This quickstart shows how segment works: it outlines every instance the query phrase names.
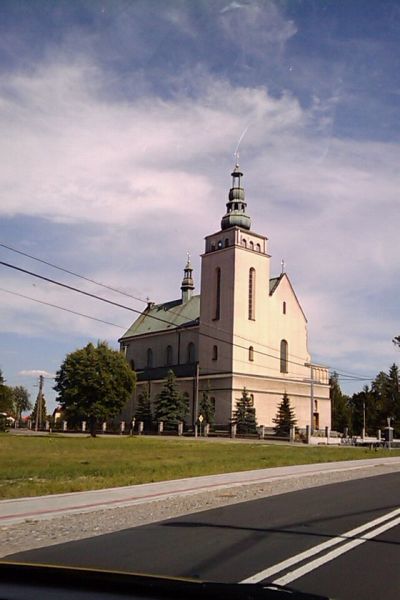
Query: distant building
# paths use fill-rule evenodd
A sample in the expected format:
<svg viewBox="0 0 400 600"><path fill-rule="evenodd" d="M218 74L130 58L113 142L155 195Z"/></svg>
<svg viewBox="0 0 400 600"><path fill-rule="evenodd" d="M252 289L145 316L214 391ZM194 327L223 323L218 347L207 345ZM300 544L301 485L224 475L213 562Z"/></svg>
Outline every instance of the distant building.
<svg viewBox="0 0 400 600"><path fill-rule="evenodd" d="M199 396L206 388L215 403L216 424L228 424L244 386L253 397L258 423L271 427L282 397L286 391L295 412L298 426L305 427L310 421L313 413L313 428L329 427L331 411L329 396L328 371L326 367L312 364L307 345L307 320L289 279L283 268L280 275L272 277L266 237L252 231L250 218L246 212L245 193L241 183L243 174L237 164L232 174L232 186L220 230L206 237L201 272L201 295L194 295L193 271L189 258L184 270L180 298L160 304L149 303L146 309L119 340L121 348L137 373L138 383L133 400L125 410L125 419L134 414L138 395L146 385L153 400L160 390L168 370L172 369L178 378L181 390L189 393L191 410L188 421L193 422L195 415L197 380Z"/></svg>

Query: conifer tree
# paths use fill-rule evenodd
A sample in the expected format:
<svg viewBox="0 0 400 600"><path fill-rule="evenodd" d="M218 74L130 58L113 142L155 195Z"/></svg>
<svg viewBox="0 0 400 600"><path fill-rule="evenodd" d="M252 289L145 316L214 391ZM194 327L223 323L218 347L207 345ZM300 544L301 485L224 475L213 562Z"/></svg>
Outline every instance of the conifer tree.
<svg viewBox="0 0 400 600"><path fill-rule="evenodd" d="M145 430L150 430L152 425L153 419L151 404L149 393L147 389L144 389L141 393L138 398L138 403L137 408L135 413L135 417L136 421L143 421Z"/></svg>
<svg viewBox="0 0 400 600"><path fill-rule="evenodd" d="M294 411L291 407L289 398L285 392L281 402L278 408L277 414L273 421L275 424L274 430L276 435L282 436L286 436L290 434L290 429L295 425L297 421L295 417Z"/></svg>
<svg viewBox="0 0 400 600"><path fill-rule="evenodd" d="M204 420L204 423L209 423L207 424L213 425L215 420L215 407L210 398L210 390L208 389L202 392L202 396L200 400L199 407L199 417L201 414Z"/></svg>
<svg viewBox="0 0 400 600"><path fill-rule="evenodd" d="M350 416L349 397L343 394L340 388L338 373L334 372L330 378L329 382L330 384L330 394L332 418L332 429L343 433L345 428L350 426Z"/></svg>
<svg viewBox="0 0 400 600"><path fill-rule="evenodd" d="M232 422L237 425L237 433L243 434L252 433L257 433L256 411L254 405L254 401L245 388L244 388L240 399L236 403L236 408L233 414Z"/></svg>
<svg viewBox="0 0 400 600"><path fill-rule="evenodd" d="M177 424L182 421L188 412L188 399L187 395L181 393L177 387L176 381L176 377L173 371L169 370L163 387L155 402L155 419L158 421L163 421L165 429L169 430L176 429Z"/></svg>
<svg viewBox="0 0 400 600"><path fill-rule="evenodd" d="M36 426L36 419L37 421L37 425L38 429L43 429L45 426L47 411L46 402L44 394L38 394L31 416L31 421L32 419L33 426ZM37 414L39 410L39 414ZM40 408L39 406L40 403Z"/></svg>

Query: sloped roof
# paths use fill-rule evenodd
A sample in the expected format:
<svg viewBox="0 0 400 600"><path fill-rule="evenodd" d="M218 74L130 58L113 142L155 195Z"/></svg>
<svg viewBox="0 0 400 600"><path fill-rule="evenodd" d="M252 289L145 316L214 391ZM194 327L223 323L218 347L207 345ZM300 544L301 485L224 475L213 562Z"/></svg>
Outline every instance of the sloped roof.
<svg viewBox="0 0 400 600"><path fill-rule="evenodd" d="M194 295L187 303L182 303L181 299L176 300L156 305L150 305L138 318L120 339L119 341L135 336L171 330L178 327L186 327L196 325L198 322L200 314L200 295Z"/></svg>

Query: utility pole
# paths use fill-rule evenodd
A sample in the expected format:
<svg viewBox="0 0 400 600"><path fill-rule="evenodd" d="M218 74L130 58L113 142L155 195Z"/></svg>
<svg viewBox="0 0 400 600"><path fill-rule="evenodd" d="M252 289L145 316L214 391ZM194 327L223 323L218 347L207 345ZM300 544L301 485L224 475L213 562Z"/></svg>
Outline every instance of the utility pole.
<svg viewBox="0 0 400 600"><path fill-rule="evenodd" d="M194 402L194 411L193 418L194 432L196 439L198 435L197 426L198 415L199 399L199 361L196 362L195 379Z"/></svg>
<svg viewBox="0 0 400 600"><path fill-rule="evenodd" d="M44 376L40 374L39 379L39 389L37 399L36 407L35 426L35 431L39 431L38 430L42 422L43 400L43 392Z"/></svg>

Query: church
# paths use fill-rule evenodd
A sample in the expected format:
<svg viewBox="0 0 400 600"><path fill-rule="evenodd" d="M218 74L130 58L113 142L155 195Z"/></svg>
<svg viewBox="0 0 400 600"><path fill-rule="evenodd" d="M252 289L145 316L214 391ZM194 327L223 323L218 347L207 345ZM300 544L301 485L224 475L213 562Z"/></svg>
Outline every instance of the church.
<svg viewBox="0 0 400 600"><path fill-rule="evenodd" d="M327 367L312 363L308 348L307 319L284 268L278 276L271 277L267 238L251 230L251 221L248 214L240 167L237 163L232 173L232 183L220 229L205 238L205 248L201 258L201 294L195 294L193 271L189 257L184 270L180 298L159 304L150 303L119 341L121 349L137 374L137 386L131 402L124 409L123 416L128 420L134 415L138 397L145 386L153 402L161 389L168 371L173 369L181 392L188 394L190 409L186 424L193 425L197 419L199 399L203 391L207 391L215 407L215 423L221 427L229 424L237 402L245 387L253 400L258 424L271 427L284 393L288 394L299 428L311 425L312 430L331 426L331 408L329 396L329 375Z"/></svg>

